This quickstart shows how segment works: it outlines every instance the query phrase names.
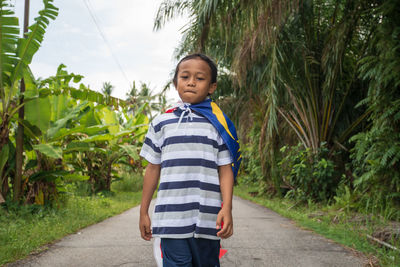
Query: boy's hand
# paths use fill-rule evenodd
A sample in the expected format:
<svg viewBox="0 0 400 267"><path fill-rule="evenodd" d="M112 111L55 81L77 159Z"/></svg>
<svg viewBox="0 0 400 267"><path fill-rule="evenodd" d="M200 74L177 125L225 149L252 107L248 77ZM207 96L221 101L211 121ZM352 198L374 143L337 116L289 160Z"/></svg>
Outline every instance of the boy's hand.
<svg viewBox="0 0 400 267"><path fill-rule="evenodd" d="M144 240L149 241L150 241L152 237L151 226L151 222L150 218L148 214L144 214L146 215L140 215L139 228L140 228L141 236Z"/></svg>
<svg viewBox="0 0 400 267"><path fill-rule="evenodd" d="M229 238L233 233L233 222L231 210L229 208L225 208L223 207L218 214L216 224L216 229L220 229L222 230L217 232L217 236L224 239ZM221 229L221 225L223 221L223 225L222 229Z"/></svg>

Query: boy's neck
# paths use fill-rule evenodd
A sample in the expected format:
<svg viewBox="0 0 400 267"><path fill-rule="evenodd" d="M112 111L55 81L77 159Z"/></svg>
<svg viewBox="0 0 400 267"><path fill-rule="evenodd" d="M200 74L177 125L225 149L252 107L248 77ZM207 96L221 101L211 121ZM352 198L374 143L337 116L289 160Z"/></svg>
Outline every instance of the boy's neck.
<svg viewBox="0 0 400 267"><path fill-rule="evenodd" d="M193 105L202 103L202 102L210 100L211 98L212 97L208 96L206 98L201 101L196 103L192 103L184 102L181 100L180 100L177 102L185 105Z"/></svg>

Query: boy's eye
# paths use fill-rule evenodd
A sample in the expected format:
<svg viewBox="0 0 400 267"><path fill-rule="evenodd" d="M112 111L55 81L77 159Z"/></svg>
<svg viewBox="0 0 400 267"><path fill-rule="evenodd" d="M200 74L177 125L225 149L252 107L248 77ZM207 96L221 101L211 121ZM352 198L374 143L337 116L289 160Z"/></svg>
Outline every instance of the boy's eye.
<svg viewBox="0 0 400 267"><path fill-rule="evenodd" d="M181 79L187 79L189 77L185 75L184 76L180 76Z"/></svg>
<svg viewBox="0 0 400 267"><path fill-rule="evenodd" d="M205 78L199 77L196 79L201 80L205 80Z"/></svg>

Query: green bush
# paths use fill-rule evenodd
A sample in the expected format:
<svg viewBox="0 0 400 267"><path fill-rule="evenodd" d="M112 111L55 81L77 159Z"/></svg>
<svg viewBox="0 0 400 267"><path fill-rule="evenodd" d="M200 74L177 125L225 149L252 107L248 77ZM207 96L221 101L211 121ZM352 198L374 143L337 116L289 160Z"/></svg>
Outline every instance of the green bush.
<svg viewBox="0 0 400 267"><path fill-rule="evenodd" d="M303 201L307 201L309 199L317 201L326 201L332 198L338 185L339 180L335 168L334 162L328 158L328 150L323 143L316 154L313 154L309 148L304 148L302 144L299 144L294 147L289 147L285 146L281 148L282 158L278 164L281 177L284 185L288 190L285 196Z"/></svg>
<svg viewBox="0 0 400 267"><path fill-rule="evenodd" d="M242 170L240 174L238 183L243 184L250 186L254 194L262 195L266 193L268 185L267 184L267 179L262 170L261 165L261 161L257 146L253 144L248 144L242 148L243 157L242 164Z"/></svg>

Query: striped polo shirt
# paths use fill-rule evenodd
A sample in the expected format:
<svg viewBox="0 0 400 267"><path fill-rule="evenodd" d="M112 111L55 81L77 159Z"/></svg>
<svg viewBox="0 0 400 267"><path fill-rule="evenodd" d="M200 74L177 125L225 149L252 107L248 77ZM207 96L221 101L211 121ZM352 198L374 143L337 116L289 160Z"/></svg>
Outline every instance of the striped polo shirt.
<svg viewBox="0 0 400 267"><path fill-rule="evenodd" d="M227 147L216 129L205 117L186 108L178 108L175 112L158 115L151 123L142 148L139 154L151 163L161 165L160 181L155 208L152 218L152 235L167 238L183 238L198 237L210 239L220 239L216 235L216 220L222 204L218 172L218 166L226 165L232 163L229 151Z"/></svg>

